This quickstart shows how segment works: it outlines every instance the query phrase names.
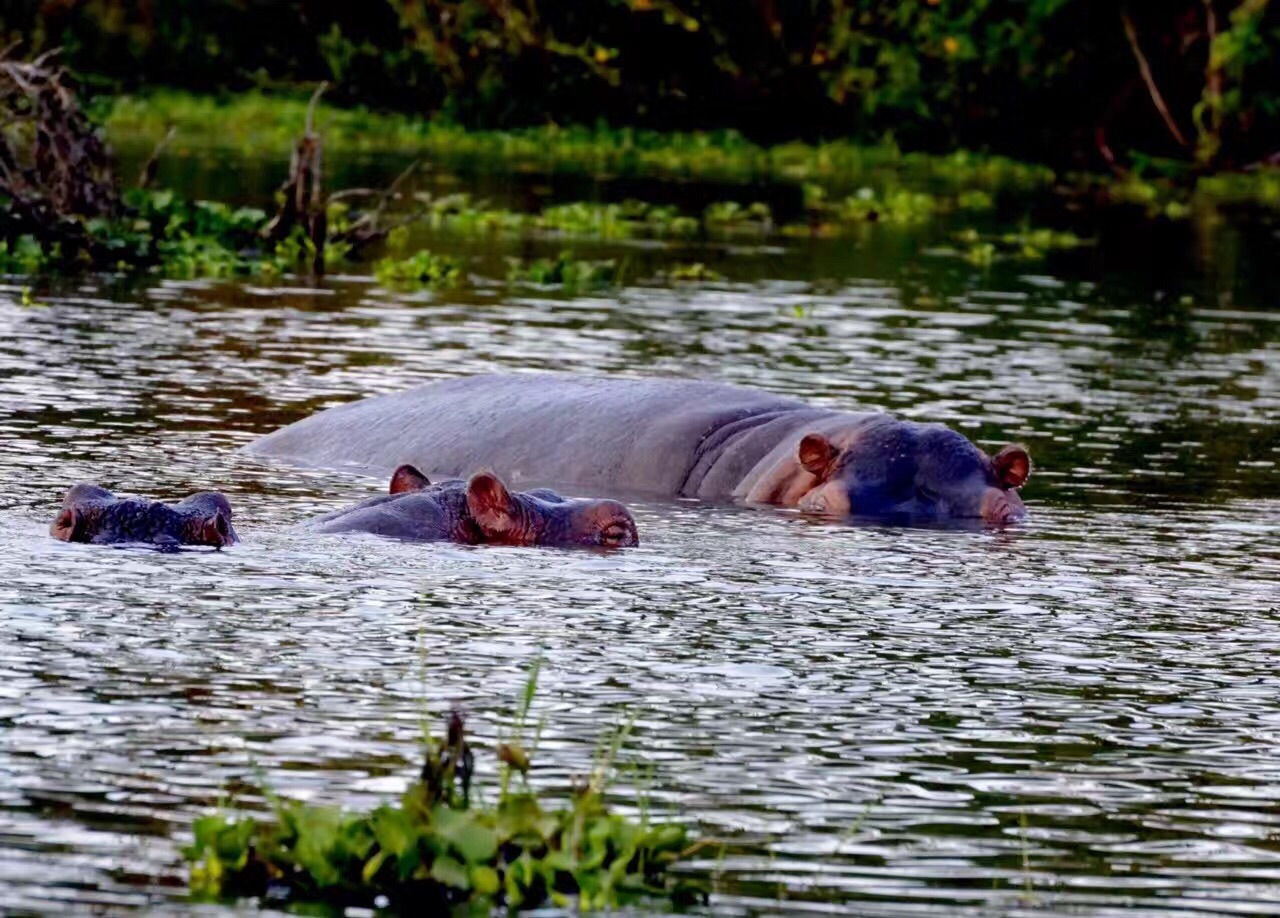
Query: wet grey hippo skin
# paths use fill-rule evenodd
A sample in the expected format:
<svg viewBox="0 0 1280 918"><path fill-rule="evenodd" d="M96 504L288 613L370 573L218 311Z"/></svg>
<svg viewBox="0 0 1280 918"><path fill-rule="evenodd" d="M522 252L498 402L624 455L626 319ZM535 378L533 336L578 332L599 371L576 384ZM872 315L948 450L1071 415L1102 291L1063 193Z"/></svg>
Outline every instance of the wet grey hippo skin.
<svg viewBox="0 0 1280 918"><path fill-rule="evenodd" d="M433 484L413 466L403 465L393 473L388 494L377 496L350 507L320 516L308 525L320 532L364 532L413 541L449 541L466 544L493 544L566 547L577 546L613 548L639 545L635 521L625 506L613 500L567 499L546 489L511 493L493 473L478 473L466 481L456 479Z"/></svg>
<svg viewBox="0 0 1280 918"><path fill-rule="evenodd" d="M232 511L226 496L216 492L201 492L172 505L140 498L118 498L111 492L95 485L82 483L71 487L50 530L51 535L63 541L100 544L121 543L150 543L167 549L189 544L219 548L239 542L231 523Z"/></svg>
<svg viewBox="0 0 1280 918"><path fill-rule="evenodd" d="M920 519L973 518L1005 523L1026 515L1017 492L1031 472L1030 458L1023 446L1007 446L991 458L960 434L942 426L903 421L883 413L857 413L807 406L802 402L736 386L687 380L604 378L551 375L495 375L458 378L326 410L250 443L249 453L331 468L353 465L388 470L407 460L444 475L457 475L478 467L491 468L514 484L531 483L777 505L830 515L889 515Z"/></svg>

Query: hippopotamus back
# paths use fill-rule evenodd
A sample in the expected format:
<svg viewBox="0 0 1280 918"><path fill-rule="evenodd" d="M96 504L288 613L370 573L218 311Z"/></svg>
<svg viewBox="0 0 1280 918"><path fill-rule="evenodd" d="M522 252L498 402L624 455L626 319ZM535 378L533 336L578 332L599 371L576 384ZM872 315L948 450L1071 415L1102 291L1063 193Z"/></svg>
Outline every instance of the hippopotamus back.
<svg viewBox="0 0 1280 918"><path fill-rule="evenodd" d="M730 385L690 380L602 378L549 375L485 375L447 380L330 409L255 441L248 448L253 454L280 457L324 467L361 466L380 473L407 461L438 475L458 476L477 468L490 468L514 484L539 483L673 495L701 493L689 475L698 473L699 445L710 445L718 431L728 427L740 436L748 428L780 421L790 426L821 412L790 399ZM748 468L777 443L775 438L762 438L755 449L745 442L736 450L733 465ZM731 485L715 496L729 496Z"/></svg>
<svg viewBox="0 0 1280 918"><path fill-rule="evenodd" d="M1022 446L1010 445L990 457L961 434L941 426L904 421L879 412L861 413L810 407L791 399L725 384L679 380L518 375L470 377L441 382L324 411L250 444L250 452L332 467L356 465L383 470L408 461L445 475L458 475L478 466L492 469L513 482L780 505L836 517L888 515L912 519L977 518L1004 523L1026 514L1017 492L1031 472L1030 457Z"/></svg>

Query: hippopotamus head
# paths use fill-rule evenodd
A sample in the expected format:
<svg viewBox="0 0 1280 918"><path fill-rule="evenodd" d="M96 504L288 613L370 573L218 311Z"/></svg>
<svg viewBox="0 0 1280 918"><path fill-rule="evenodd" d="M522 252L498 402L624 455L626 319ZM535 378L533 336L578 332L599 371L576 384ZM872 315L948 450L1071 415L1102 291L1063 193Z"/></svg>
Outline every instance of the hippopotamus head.
<svg viewBox="0 0 1280 918"><path fill-rule="evenodd" d="M479 472L464 483L452 481L433 486L427 477L411 465L402 465L392 474L390 494L436 491L444 498L450 488L461 488L465 498L465 512L476 533L475 540L487 543L526 546L589 546L609 548L638 546L637 525L629 510L620 502L604 499L568 499L547 488L513 493L493 472Z"/></svg>
<svg viewBox="0 0 1280 918"><path fill-rule="evenodd" d="M77 484L67 493L62 507L50 528L50 535L64 541L102 544L132 542L152 543L164 547L176 547L180 545L200 545L220 548L240 541L231 525L232 509L224 494L213 492L196 493L173 505L139 498L117 498L111 491L89 484Z"/></svg>
<svg viewBox="0 0 1280 918"><path fill-rule="evenodd" d="M1007 523L1024 518L1027 512L1017 492L1031 474L1031 459L1023 445L1008 445L990 457L964 436L941 425L904 422L887 416L838 434L809 433L800 439L795 458L816 481L795 503L800 510L832 515L900 515L916 519L980 518L993 523Z"/></svg>

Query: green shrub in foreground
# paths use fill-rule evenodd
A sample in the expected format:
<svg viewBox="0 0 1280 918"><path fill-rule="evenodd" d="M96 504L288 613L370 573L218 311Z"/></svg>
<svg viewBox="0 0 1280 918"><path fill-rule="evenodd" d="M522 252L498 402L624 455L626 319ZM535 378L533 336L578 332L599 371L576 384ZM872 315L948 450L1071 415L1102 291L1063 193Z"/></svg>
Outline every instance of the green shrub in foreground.
<svg viewBox="0 0 1280 918"><path fill-rule="evenodd" d="M423 772L398 801L364 814L277 800L273 818L263 820L212 815L196 820L192 845L183 852L191 863L191 891L200 898L259 897L343 907L383 905L424 914L454 907L524 909L549 904L587 909L606 909L635 896L668 896L679 901L702 895L695 885L672 878L666 869L694 851L685 828L676 823L654 824L609 812L602 793L627 730L623 728L601 747L590 779L562 806L548 808L520 777L521 790L511 790L513 776L528 772L531 756L516 742L498 745L500 783L496 805L473 804L471 786L474 758L464 735L462 717L453 714L444 740L429 740ZM518 737L533 693L531 678L517 726Z"/></svg>

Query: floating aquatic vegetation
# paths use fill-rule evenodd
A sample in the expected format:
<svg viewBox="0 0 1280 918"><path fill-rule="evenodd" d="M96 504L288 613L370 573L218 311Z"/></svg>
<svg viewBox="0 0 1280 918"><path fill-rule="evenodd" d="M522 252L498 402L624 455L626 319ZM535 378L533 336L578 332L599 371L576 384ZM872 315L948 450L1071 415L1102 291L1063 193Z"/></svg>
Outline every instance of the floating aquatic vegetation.
<svg viewBox="0 0 1280 918"><path fill-rule="evenodd" d="M383 284L404 287L447 288L460 286L464 279L462 263L456 258L426 250L421 250L405 258L385 257L374 264L375 277Z"/></svg>
<svg viewBox="0 0 1280 918"><path fill-rule="evenodd" d="M599 238L607 240L629 238L638 234L643 226L642 216L629 212L620 204L595 204L584 202L577 202L548 207L538 216L537 223L541 229L559 231L571 236Z"/></svg>
<svg viewBox="0 0 1280 918"><path fill-rule="evenodd" d="M954 238L962 245L962 249L948 251L944 254L958 254L973 265L987 267L999 259L1008 258L1027 260L1038 260L1044 258L1050 251L1071 249L1086 245L1090 242L1069 231L1024 227L1018 231L994 235L985 235L972 228L967 228L954 234Z"/></svg>
<svg viewBox="0 0 1280 918"><path fill-rule="evenodd" d="M537 677L536 665L523 695L516 731L497 747L499 785L496 803L482 803L473 788L474 756L461 715L450 715L444 738L429 738L421 774L396 804L386 804L363 814L275 799L275 814L269 819L212 815L196 820L192 845L183 852L191 863L191 889L200 898L252 897L304 907L312 903L335 907L385 907L419 914L456 908L521 910L549 904L586 910L607 909L637 897L663 896L688 903L706 895L697 884L673 877L667 869L697 849L684 825L630 819L609 810L603 795L630 726L621 727L598 749L592 775L560 806L548 806L530 787L526 776L536 759L537 734L529 747L522 736Z"/></svg>
<svg viewBox="0 0 1280 918"><path fill-rule="evenodd" d="M1221 174L1202 177L1197 183L1195 191L1218 203L1237 204L1253 204L1280 209L1280 164L1243 173Z"/></svg>
<svg viewBox="0 0 1280 918"><path fill-rule="evenodd" d="M935 196L922 191L913 191L898 187L879 192L871 188L862 188L857 193L846 198L837 206L834 213L837 220L848 223L882 221L900 224L910 224L924 222L932 218L940 209L939 199Z"/></svg>
<svg viewBox="0 0 1280 918"><path fill-rule="evenodd" d="M736 201L723 201L710 204L704 212L704 222L709 232L727 234L744 234L767 235L773 231L774 223L771 208L765 202L754 202L748 205L744 205Z"/></svg>
<svg viewBox="0 0 1280 918"><path fill-rule="evenodd" d="M700 283L723 281L725 276L701 262L694 263L679 263L671 267L666 273L665 278L672 283Z"/></svg>
<svg viewBox="0 0 1280 918"><path fill-rule="evenodd" d="M510 258L507 278L509 282L543 285L558 285L567 293L576 293L607 288L621 283L621 266L614 260L592 260L575 258L572 252L564 251L553 259L541 258L528 261Z"/></svg>

